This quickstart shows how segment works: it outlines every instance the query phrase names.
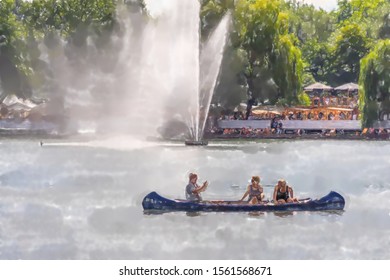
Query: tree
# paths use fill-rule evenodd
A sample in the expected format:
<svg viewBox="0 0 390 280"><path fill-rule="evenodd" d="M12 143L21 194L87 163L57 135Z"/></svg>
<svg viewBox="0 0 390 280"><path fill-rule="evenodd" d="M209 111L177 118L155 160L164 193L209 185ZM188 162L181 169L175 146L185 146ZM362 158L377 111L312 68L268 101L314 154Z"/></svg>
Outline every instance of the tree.
<svg viewBox="0 0 390 280"><path fill-rule="evenodd" d="M390 40L386 39L379 42L371 52L367 56L362 59L361 64L359 83L361 90L359 91L360 107L362 114L363 127L371 127L374 121L379 119L383 113L390 113Z"/></svg>
<svg viewBox="0 0 390 280"><path fill-rule="evenodd" d="M381 39L390 39L390 11L389 11L383 15L382 18L382 23L379 29L378 33L378 37ZM390 7L390 3L389 1L389 5Z"/></svg>
<svg viewBox="0 0 390 280"><path fill-rule="evenodd" d="M105 30L111 28L115 20L116 0L36 0L30 3L26 3L23 7L23 20L26 25L31 26L35 30L43 32L45 36L50 36L54 33L58 33L62 36L69 39L73 44L79 47L85 45L87 37L95 34L99 35Z"/></svg>
<svg viewBox="0 0 390 280"><path fill-rule="evenodd" d="M48 76L46 63L39 59L40 53L38 46L43 40L49 49L63 48L61 42L66 42L65 48L71 46L73 50L67 52L68 58L77 57L76 63L88 59L86 46L87 38L91 38L99 47L110 42L110 40L101 40L107 34L111 34L116 18L116 5L120 2L116 0L38 0L31 1L15 0L1 0L0 5L0 78L3 91L0 101L10 94L15 94L20 97L25 98L32 96L32 85L37 88L41 87ZM137 0L141 6L143 0Z"/></svg>
<svg viewBox="0 0 390 280"><path fill-rule="evenodd" d="M332 65L333 74L332 81L336 84L340 84L350 82L357 82L359 77L360 69L360 61L368 52L370 42L365 33L358 24L349 24L342 27L338 30L332 50L334 59Z"/></svg>
<svg viewBox="0 0 390 280"><path fill-rule="evenodd" d="M27 58L27 49L23 39L26 33L26 30L19 20L14 12L16 8L15 3L17 2L10 0L5 0L0 2L0 80L3 91L0 96L0 102L2 102L7 95L14 94L21 98L26 98L31 96L31 90L29 87L27 80L27 76L31 69L28 64Z"/></svg>
<svg viewBox="0 0 390 280"><path fill-rule="evenodd" d="M358 24L362 30L366 31L366 36L369 38L377 39L383 16L387 13L389 13L389 0L373 0L369 1L363 0L354 0L348 1L342 0L344 1L339 1L339 8L335 14L338 21L338 26L340 27L351 24Z"/></svg>
<svg viewBox="0 0 390 280"><path fill-rule="evenodd" d="M352 6L351 1L347 0L339 0L338 3L338 10L336 16L338 24L339 23L341 23L351 18L353 13L353 9Z"/></svg>
<svg viewBox="0 0 390 280"><path fill-rule="evenodd" d="M201 19L201 32L202 38L207 38L213 29L219 22L229 9L234 9L234 4L235 0L201 0L201 11L200 15Z"/></svg>
<svg viewBox="0 0 390 280"><path fill-rule="evenodd" d="M288 104L292 104L298 102L298 95L302 88L303 63L301 57L301 52L294 44L295 37L290 34L281 35L277 42L277 46L271 57L273 74L273 78L278 88L278 93L277 98L284 98Z"/></svg>
<svg viewBox="0 0 390 280"><path fill-rule="evenodd" d="M318 9L313 6L314 5L302 4L299 2L289 2L286 6L286 11L289 15L289 32L294 33L301 43L300 47L305 44L308 40L315 40L321 43L328 41L329 37L335 29L335 17L333 14L326 11L322 9Z"/></svg>
<svg viewBox="0 0 390 280"><path fill-rule="evenodd" d="M328 80L331 70L332 60L331 49L329 43L325 42L324 43L320 43L315 39L309 40L303 45L302 50L302 55L306 61L305 66L305 72L314 78L315 82L316 81L324 82Z"/></svg>
<svg viewBox="0 0 390 280"><path fill-rule="evenodd" d="M254 0L250 1L242 0L238 0L235 15L235 19L236 29L240 44L247 52L250 65L262 63L266 64L269 56L273 49L273 44L278 34L277 22L280 10L280 1L260 0Z"/></svg>
<svg viewBox="0 0 390 280"><path fill-rule="evenodd" d="M289 32L295 34L295 37L298 38L296 45L300 49L304 67L303 73L305 86L315 81L327 81L330 75L332 60L331 50L329 40L335 29L335 18L334 14L321 9L317 9L312 5L305 4L295 1L286 3L286 11L289 16Z"/></svg>

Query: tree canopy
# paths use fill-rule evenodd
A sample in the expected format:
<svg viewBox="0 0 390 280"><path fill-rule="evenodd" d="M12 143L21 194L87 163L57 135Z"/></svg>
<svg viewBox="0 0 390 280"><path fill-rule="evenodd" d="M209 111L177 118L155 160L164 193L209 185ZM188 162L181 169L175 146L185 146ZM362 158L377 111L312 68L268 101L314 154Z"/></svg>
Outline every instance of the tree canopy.
<svg viewBox="0 0 390 280"><path fill-rule="evenodd" d="M245 98L253 102L290 105L295 104L307 104L307 100L302 91L303 86L316 81L335 86L345 83L358 81L362 88L360 99L365 123L379 118L388 105L386 88L387 84L385 75L388 61L387 53L388 41L390 37L390 0L339 0L337 9L329 12L299 1L273 0L200 0L201 5L200 18L202 40L206 40L226 12L230 10L233 17L233 26L222 64L220 78L213 100L233 108ZM143 13L148 9L143 0L35 0L31 1L15 0L1 0L0 5L0 102L10 93L26 99L41 94L44 90L54 92L56 87L50 73L50 65L42 59L41 47L42 43L50 50L48 60L55 60L61 50L76 65L83 65L84 61L114 55L104 49L114 41L112 38L120 33L120 9L125 6L133 13ZM109 67L104 61L96 67ZM91 53L91 43L95 48Z"/></svg>
<svg viewBox="0 0 390 280"><path fill-rule="evenodd" d="M366 57L362 59L359 84L361 89L360 94L360 105L363 116L363 125L367 127L372 126L374 120L378 120L381 114L386 113L386 114L390 113L390 39L385 39L387 40L380 41Z"/></svg>

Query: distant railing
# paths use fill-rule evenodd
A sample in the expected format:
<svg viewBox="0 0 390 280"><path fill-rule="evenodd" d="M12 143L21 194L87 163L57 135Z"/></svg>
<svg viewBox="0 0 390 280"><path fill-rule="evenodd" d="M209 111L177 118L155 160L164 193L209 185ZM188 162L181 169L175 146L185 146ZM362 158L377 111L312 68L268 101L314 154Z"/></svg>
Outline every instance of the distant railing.
<svg viewBox="0 0 390 280"><path fill-rule="evenodd" d="M314 130L329 129L334 129L355 130L361 130L361 124L360 120L282 120L283 129L310 129Z"/></svg>
<svg viewBox="0 0 390 280"><path fill-rule="evenodd" d="M383 121L378 121L374 122L373 128L390 128L390 120L387 120Z"/></svg>
<svg viewBox="0 0 390 280"><path fill-rule="evenodd" d="M218 127L223 128L244 128L242 127L250 128L248 127L261 129L270 128L271 124L271 120L218 120Z"/></svg>

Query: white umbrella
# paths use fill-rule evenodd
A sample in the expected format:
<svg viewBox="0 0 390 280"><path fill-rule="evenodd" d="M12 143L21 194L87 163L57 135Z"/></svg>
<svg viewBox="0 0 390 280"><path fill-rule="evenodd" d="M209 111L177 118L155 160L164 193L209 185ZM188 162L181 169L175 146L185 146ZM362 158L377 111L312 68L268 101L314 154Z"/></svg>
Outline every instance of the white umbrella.
<svg viewBox="0 0 390 280"><path fill-rule="evenodd" d="M319 83L315 83L313 84L312 84L304 88L304 90L308 91L319 90L333 90L333 87L325 85L326 84Z"/></svg>
<svg viewBox="0 0 390 280"><path fill-rule="evenodd" d="M359 87L358 84L352 83L346 83L346 84L336 87L335 90L346 91L351 91L358 90Z"/></svg>

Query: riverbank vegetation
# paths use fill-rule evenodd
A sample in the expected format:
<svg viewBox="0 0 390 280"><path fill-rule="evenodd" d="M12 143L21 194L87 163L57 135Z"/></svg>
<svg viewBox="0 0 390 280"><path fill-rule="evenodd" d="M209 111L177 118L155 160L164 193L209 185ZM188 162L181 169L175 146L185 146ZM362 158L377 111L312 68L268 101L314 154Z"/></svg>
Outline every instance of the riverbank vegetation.
<svg viewBox="0 0 390 280"><path fill-rule="evenodd" d="M230 59L231 55L225 58L232 64L237 64L230 69L241 69L240 73L231 73L225 68L215 95L215 101L225 105L236 96L237 92L228 91L233 80L241 85L241 96L250 95L261 103L267 103L285 105L305 104L309 101L303 92L303 87L316 81L333 86L352 82L360 84L360 105L364 125L369 125L381 115L390 111L389 62L387 41L390 37L390 1L386 0L365 1L361 0L339 0L337 9L329 12L297 1L245 0L205 0L201 15L205 18L204 30L212 29L206 24L213 25L224 10L230 9L234 3L234 20L231 41L227 52L240 59ZM232 77L236 74L236 80Z"/></svg>
<svg viewBox="0 0 390 280"><path fill-rule="evenodd" d="M201 0L201 40L206 40L224 14L230 9L233 20L229 42L225 52L220 78L213 101L231 108L244 99L263 104L294 105L307 103L308 99L302 88L315 81L335 86L351 82L360 83L360 105L364 123L368 125L385 112L390 112L390 68L389 61L390 43L390 0L340 0L336 10L329 12L297 1L267 0ZM14 0L1 0L0 8L0 101L12 93L22 98L47 98L62 100L61 86L51 78L51 68L42 57L42 44L48 49L46 60L56 61L61 48L70 62L78 69L83 69L87 61L98 61L94 66L109 71L110 66L103 57L114 56L112 38L121 35L120 14L124 10L140 18L147 18L147 7L143 0L36 0L32 1Z"/></svg>

